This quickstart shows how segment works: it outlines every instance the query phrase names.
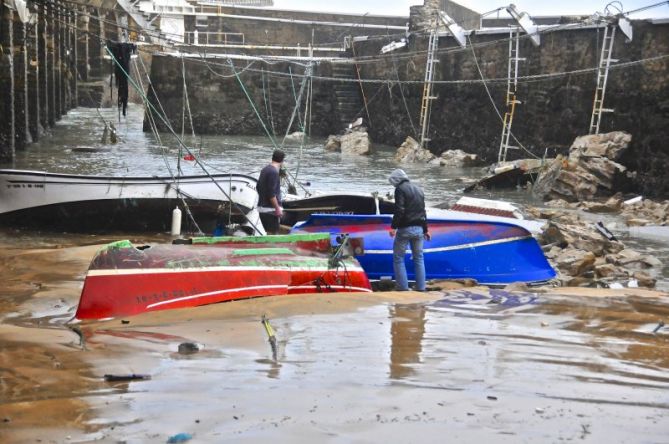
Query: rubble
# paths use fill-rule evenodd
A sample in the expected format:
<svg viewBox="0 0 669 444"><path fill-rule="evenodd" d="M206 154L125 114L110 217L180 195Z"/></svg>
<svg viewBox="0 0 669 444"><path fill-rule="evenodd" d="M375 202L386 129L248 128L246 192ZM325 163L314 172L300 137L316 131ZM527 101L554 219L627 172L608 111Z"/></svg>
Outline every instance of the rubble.
<svg viewBox="0 0 669 444"><path fill-rule="evenodd" d="M568 157L558 156L554 160L547 162L533 186L533 193L545 199L563 199L570 202L591 200L596 196L611 194L616 183L624 181L627 169L615 161L628 149L632 137L627 133L617 131L615 132L577 137L571 147Z"/></svg>
<svg viewBox="0 0 669 444"><path fill-rule="evenodd" d="M638 286L653 288L656 281L649 271L661 268L662 262L650 255L645 255L628 248L620 240L606 238L593 223L583 220L577 213L561 210L566 206L572 206L561 199L549 202L558 209L546 209L528 208L528 213L535 217L549 220L548 226L538 238L546 256L558 272L558 280L562 285L577 286L594 286L607 287L634 280ZM615 206L613 201L608 204Z"/></svg>
<svg viewBox="0 0 669 444"><path fill-rule="evenodd" d="M449 150L445 151L439 156L429 161L429 163L439 165L444 167L459 168L474 167L483 165L483 162L477 154L473 154L467 153L459 149L454 150Z"/></svg>

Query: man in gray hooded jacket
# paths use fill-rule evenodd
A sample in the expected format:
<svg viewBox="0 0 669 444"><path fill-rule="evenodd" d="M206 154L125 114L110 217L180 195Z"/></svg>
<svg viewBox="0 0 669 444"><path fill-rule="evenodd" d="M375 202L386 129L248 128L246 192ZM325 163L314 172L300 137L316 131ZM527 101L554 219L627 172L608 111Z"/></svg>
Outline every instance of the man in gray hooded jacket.
<svg viewBox="0 0 669 444"><path fill-rule="evenodd" d="M389 175L389 181L395 188L395 210L391 225L390 236L394 238L393 247L393 265L397 290L404 291L408 290L408 279L405 261L407 247L410 243L414 265L414 277L416 282L415 289L419 291L425 291L425 269L423 255L423 239L429 241L431 236L428 230L423 191L416 185L411 183L405 172L401 169L396 169Z"/></svg>

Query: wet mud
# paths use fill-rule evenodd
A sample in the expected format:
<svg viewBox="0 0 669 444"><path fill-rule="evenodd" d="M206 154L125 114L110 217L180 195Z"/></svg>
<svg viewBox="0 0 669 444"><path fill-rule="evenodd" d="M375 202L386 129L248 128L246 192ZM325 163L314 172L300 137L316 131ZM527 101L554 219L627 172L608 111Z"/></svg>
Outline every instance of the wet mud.
<svg viewBox="0 0 669 444"><path fill-rule="evenodd" d="M29 246L5 235L0 252L0 344L0 442L93 442L163 443L178 432L191 434L194 442L417 442L492 440L496 442L666 442L669 428L669 328L659 323L669 321L669 297L666 293L637 289L610 290L551 288L516 291L449 285L431 292L280 296L151 313L108 321L68 324L75 311L85 272L100 239L57 237ZM261 321L265 314L277 338L276 360ZM104 375L148 375L144 380L105 381ZM178 352L183 342L197 345L188 353Z"/></svg>

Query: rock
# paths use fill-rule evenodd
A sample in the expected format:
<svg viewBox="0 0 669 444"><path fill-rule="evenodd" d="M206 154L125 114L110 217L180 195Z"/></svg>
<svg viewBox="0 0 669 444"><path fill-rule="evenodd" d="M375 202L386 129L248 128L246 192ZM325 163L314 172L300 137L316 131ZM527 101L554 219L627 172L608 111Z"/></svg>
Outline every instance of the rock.
<svg viewBox="0 0 669 444"><path fill-rule="evenodd" d="M571 146L568 159L558 155L555 160L548 162L542 169L533 187L533 193L545 199L552 199L561 198L570 202L590 200L595 196L611 192L615 183L622 180L627 172L625 167L615 162L627 148L631 140L631 135L624 133L614 132L605 134L584 136L578 137Z"/></svg>
<svg viewBox="0 0 669 444"><path fill-rule="evenodd" d="M396 161L405 163L412 162L429 162L435 159L437 157L428 150L423 149L416 140L409 136L402 145L398 148L394 157Z"/></svg>
<svg viewBox="0 0 669 444"><path fill-rule="evenodd" d="M607 263L595 266L595 273L598 278L603 278L621 276L619 270L612 264Z"/></svg>
<svg viewBox="0 0 669 444"><path fill-rule="evenodd" d="M526 283L522 282L515 282L505 286L502 290L510 292L514 291L525 292L531 291L529 287Z"/></svg>
<svg viewBox="0 0 669 444"><path fill-rule="evenodd" d="M592 252L574 249L566 249L556 259L558 268L570 276L578 277L587 271L593 268L595 260L595 256Z"/></svg>
<svg viewBox="0 0 669 444"><path fill-rule="evenodd" d="M656 279L655 279L647 273L643 271L635 271L631 276L638 281L638 285L642 287L650 288L654 288L656 284Z"/></svg>
<svg viewBox="0 0 669 444"><path fill-rule="evenodd" d="M341 151L341 143L338 137L333 135L330 135L327 140L324 147L326 151L339 152Z"/></svg>
<svg viewBox="0 0 669 444"><path fill-rule="evenodd" d="M607 133L581 136L575 139L570 149L570 153L577 151L589 157L605 157L611 160L616 160L620 158L623 153L627 150L632 139L630 134L620 131L616 131Z"/></svg>
<svg viewBox="0 0 669 444"><path fill-rule="evenodd" d="M643 255L631 249L625 249L617 253L607 255L606 258L607 262L619 266L623 267L627 270L637 270L655 267L662 267L662 262L653 256L649 255Z"/></svg>
<svg viewBox="0 0 669 444"><path fill-rule="evenodd" d="M363 128L359 127L354 130L343 135L339 138L341 145L341 152L344 154L370 155L372 151L369 137L367 131Z"/></svg>
<svg viewBox="0 0 669 444"><path fill-rule="evenodd" d="M357 127L348 131L344 134L338 136L330 135L327 140L324 147L325 151L340 152L347 154L368 155L373 152L368 134L364 127Z"/></svg>
<svg viewBox="0 0 669 444"><path fill-rule="evenodd" d="M292 133L285 136L285 140L288 141L298 142L302 140L305 136L305 133L300 131L296 131Z"/></svg>
<svg viewBox="0 0 669 444"><path fill-rule="evenodd" d="M438 162L440 166L456 168L473 167L482 165L483 163L477 154L470 154L458 149L456 150L449 150L445 151L437 158L436 158L430 162Z"/></svg>

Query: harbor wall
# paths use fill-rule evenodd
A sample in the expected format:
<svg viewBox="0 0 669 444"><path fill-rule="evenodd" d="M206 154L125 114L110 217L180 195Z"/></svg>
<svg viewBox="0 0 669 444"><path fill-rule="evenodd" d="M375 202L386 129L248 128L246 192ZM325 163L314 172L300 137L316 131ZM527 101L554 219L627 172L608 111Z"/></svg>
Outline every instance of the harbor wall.
<svg viewBox="0 0 669 444"><path fill-rule="evenodd" d="M516 108L511 131L531 154L521 150L510 151L511 158L550 155L566 151L576 137L588 133L596 84L597 68L604 28L555 30L541 35L541 45L535 48L528 38L521 39L519 77L517 99L522 102ZM651 195L669 195L669 180L664 172L669 168L669 24L654 24L644 21L634 21L634 40L627 42L619 30L614 43L613 58L619 60L610 68L604 106L615 111L603 114L599 132L622 130L633 134L632 146L620 162L637 173L638 191ZM501 116L506 112L508 53L508 34L480 34L470 37L475 46L461 49L451 37L441 37L439 44L440 52L434 78L434 84L429 136L429 148L436 154L453 148L479 154L488 161L497 161L502 128ZM408 135L420 137L419 119L426 60L427 37L415 37L408 48L392 53L386 60L377 61L382 42L361 42L356 44L358 55L376 58L373 63L360 63L359 68L362 79L388 79L388 84L364 85L368 96L375 98L367 103L371 119L370 134L374 141L399 146Z"/></svg>
<svg viewBox="0 0 669 444"><path fill-rule="evenodd" d="M427 36L415 33L406 47L380 57L381 47L389 41L377 38L355 42L356 64L321 61L314 67L313 105L311 135L324 136L341 132L347 122L359 117L364 118L373 142L398 146L409 136L420 138L419 120L426 60ZM535 47L528 38L521 38L519 76L518 99L512 131L525 149L510 150L509 159L565 153L576 137L589 131L603 27L562 29L542 34L541 46ZM664 172L669 168L669 30L669 24L652 24L646 21L634 21L634 40L628 43L619 31L616 38L612 57L619 60L609 73L604 106L615 110L602 116L600 132L622 130L633 134L632 146L620 162L637 174L637 190L648 195L669 195L669 180ZM440 38L429 133L429 149L437 154L450 149L460 149L480 155L489 162L497 161L506 102L509 33L479 33L470 36L474 46L462 50L448 35ZM263 134L264 130L225 58L187 62L187 88L196 132L222 134ZM235 65L241 81L265 122L273 122L277 134L283 134L292 113L301 78L289 76L304 73L304 65L286 62L236 61ZM172 56L154 57L152 72L153 83L174 126L180 129L183 104L181 60ZM357 83L358 71L360 76L365 83Z"/></svg>
<svg viewBox="0 0 669 444"><path fill-rule="evenodd" d="M108 73L108 63L104 61L102 42L107 38L117 39L118 27L108 25L115 22L116 17L112 10L113 4L97 1L86 7L76 7L70 2L55 0L47 2L27 2L27 10L8 2L0 2L0 98L0 162L11 162L18 151L48 134L50 129L64 114L79 104L99 107L100 101L101 81Z"/></svg>

